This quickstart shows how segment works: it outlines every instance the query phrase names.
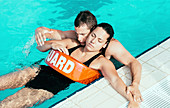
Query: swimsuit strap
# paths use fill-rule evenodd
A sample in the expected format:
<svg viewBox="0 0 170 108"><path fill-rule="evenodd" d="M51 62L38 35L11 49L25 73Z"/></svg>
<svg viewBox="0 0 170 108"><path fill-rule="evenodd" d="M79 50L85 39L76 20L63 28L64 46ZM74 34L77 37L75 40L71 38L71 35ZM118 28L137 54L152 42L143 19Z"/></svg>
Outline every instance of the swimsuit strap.
<svg viewBox="0 0 170 108"><path fill-rule="evenodd" d="M83 63L85 65L89 67L89 66L94 59L95 59L103 53L99 53L94 56L90 58L90 59Z"/></svg>
<svg viewBox="0 0 170 108"><path fill-rule="evenodd" d="M69 55L72 55L70 54L78 48L83 46L81 45L77 45L79 46L76 46L72 48L68 49L69 53Z"/></svg>
<svg viewBox="0 0 170 108"><path fill-rule="evenodd" d="M95 59L103 53L99 53L94 56L90 58L90 59L83 63L85 65L88 67L89 67L89 66L94 59ZM69 49L68 48L69 54L70 56L71 54L71 53L80 47L84 47L81 45L79 45L74 47Z"/></svg>

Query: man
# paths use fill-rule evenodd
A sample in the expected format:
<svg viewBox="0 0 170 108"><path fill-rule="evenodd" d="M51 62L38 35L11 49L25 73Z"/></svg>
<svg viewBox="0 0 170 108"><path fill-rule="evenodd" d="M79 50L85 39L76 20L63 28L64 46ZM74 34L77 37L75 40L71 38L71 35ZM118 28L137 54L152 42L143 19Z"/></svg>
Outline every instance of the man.
<svg viewBox="0 0 170 108"><path fill-rule="evenodd" d="M72 30L68 31L63 31L59 30L49 29L45 27L40 27L35 30L35 36L37 44L41 46L43 45L46 38L58 40L69 38L77 39L80 43L80 44L84 45L85 43L85 41L90 31L93 27L93 26L97 24L97 23L96 19L94 15L88 11L83 11L79 13L74 22L75 27L75 31ZM127 94L131 92L135 101L139 102L143 101L141 94L139 90L139 86L141 77L141 71L142 67L140 63L127 51L119 41L113 38L112 38L105 52L105 57L109 59L111 58L111 56L123 64L129 67L131 71L132 75L132 83L127 89ZM67 49L63 48L58 50L61 50L67 54L69 54L68 53Z"/></svg>

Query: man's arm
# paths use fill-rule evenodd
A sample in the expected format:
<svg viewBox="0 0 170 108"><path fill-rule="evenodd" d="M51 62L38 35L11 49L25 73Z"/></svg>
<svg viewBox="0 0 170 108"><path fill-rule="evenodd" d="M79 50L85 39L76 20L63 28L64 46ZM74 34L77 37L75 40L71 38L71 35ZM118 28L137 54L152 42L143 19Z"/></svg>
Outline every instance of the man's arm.
<svg viewBox="0 0 170 108"><path fill-rule="evenodd" d="M135 100L139 102L143 100L141 94L139 90L139 87L138 87L140 83L141 75L142 66L141 65L138 61L139 60L137 60L125 49L121 43L117 40L112 39L112 40L109 44L108 48L106 52L106 56L109 55L113 56L116 59L120 62L126 65L130 68L132 75L132 82L131 86L128 87L127 92L127 93L131 92L132 93Z"/></svg>
<svg viewBox="0 0 170 108"><path fill-rule="evenodd" d="M38 45L40 46L44 44L44 40L45 42L47 37L49 39L60 40L68 38L77 39L75 31L71 30L67 31L63 31L59 30L51 29L44 27L40 27L36 29L35 32L35 38Z"/></svg>
<svg viewBox="0 0 170 108"><path fill-rule="evenodd" d="M68 49L78 45L79 44L77 40L73 39L64 39L62 40L55 40L45 41L44 45L41 46L37 46L37 49L42 52L45 52L49 50L49 49L53 49L58 50L68 55L69 55L68 52L67 48Z"/></svg>
<svg viewBox="0 0 170 108"><path fill-rule="evenodd" d="M132 107L136 108L139 107L139 104L133 100L132 95L131 93L127 94L126 91L127 87L120 77L119 77L115 68L112 62L109 60L105 58L101 58L99 62L101 63L101 65L100 69L104 77L109 81L111 85L117 92L123 96L128 100L130 101L129 106L127 107L134 108Z"/></svg>

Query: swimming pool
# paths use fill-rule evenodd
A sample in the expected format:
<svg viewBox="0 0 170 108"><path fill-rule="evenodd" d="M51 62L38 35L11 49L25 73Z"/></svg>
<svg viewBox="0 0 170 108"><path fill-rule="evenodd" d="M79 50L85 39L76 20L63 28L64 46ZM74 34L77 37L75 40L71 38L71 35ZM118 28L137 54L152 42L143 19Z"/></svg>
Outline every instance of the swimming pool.
<svg viewBox="0 0 170 108"><path fill-rule="evenodd" d="M170 0L128 0L96 0L92 1L88 0L75 0L77 1L69 0L47 0L41 0L37 1L33 0L25 1L27 0L20 0L10 1L0 0L0 26L1 38L0 47L1 45L0 54L0 76L16 70L16 68L22 68L31 64L47 56L47 53L42 53L36 50L35 46L36 46L33 35L34 35L34 31L37 27L44 26L50 28L58 29L63 30L67 30L74 29L73 23L76 16L81 10L89 10L97 17L98 23L103 22L107 22L111 24L114 28L115 32L115 38L118 39L133 56L137 56L144 51L170 35L170 14ZM45 102L37 107L48 107L57 102L65 98L69 95L82 88L86 86L78 83L74 83L66 90L61 92L53 98ZM18 89L10 90L0 91L0 100L2 100L6 97L16 92L20 88L16 88Z"/></svg>

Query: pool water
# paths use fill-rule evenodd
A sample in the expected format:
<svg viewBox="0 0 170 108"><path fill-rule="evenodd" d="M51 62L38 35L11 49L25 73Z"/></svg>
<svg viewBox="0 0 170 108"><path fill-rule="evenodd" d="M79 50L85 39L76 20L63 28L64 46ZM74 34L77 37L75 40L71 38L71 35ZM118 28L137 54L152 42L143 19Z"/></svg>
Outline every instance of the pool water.
<svg viewBox="0 0 170 108"><path fill-rule="evenodd" d="M15 0L8 1L4 0L0 0L0 30L1 34L0 47L1 45L0 52L0 76L11 72L24 67L29 66L33 63L47 56L48 52L44 53L40 52L36 49L36 44L34 38L34 31L37 27L44 26L50 28L62 30L74 30L74 20L79 11L85 10L89 10L97 17L98 23L105 22L110 23L113 27L115 31L115 38L119 40L124 46L133 56L137 56L147 49L169 36L170 36L170 0L92 0L94 1L88 0L41 0L37 1L33 0ZM36 107L48 107L60 101L78 90L82 89L85 85L78 83L74 83L66 90L62 91L56 95L51 99ZM22 88L18 88L16 89L11 89L0 91L0 101Z"/></svg>

